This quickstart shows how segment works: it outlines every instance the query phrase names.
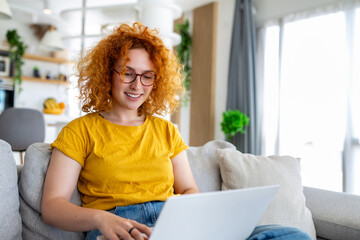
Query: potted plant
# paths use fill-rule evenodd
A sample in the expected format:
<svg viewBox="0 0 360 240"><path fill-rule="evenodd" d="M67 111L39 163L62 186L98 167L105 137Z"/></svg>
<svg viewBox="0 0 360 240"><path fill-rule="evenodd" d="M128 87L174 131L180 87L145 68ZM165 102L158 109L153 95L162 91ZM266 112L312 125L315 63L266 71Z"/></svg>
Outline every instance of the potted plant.
<svg viewBox="0 0 360 240"><path fill-rule="evenodd" d="M227 140L232 142L234 145L234 137L237 133L241 132L239 133L245 134L245 127L249 125L250 120L248 116L238 110L228 110L224 112L223 113L223 120L221 123L221 128L227 138Z"/></svg>
<svg viewBox="0 0 360 240"><path fill-rule="evenodd" d="M40 68L38 66L34 66L33 71L33 76L37 78L40 78Z"/></svg>
<svg viewBox="0 0 360 240"><path fill-rule="evenodd" d="M17 30L13 29L15 30L8 30L6 36L8 42L10 46L9 52L9 56L12 61L14 62L15 74L14 78L13 79L14 83L14 87L17 88L19 93L20 93L22 89L21 87L22 81L21 77L22 73L21 68L24 63L22 60L22 58L24 54L27 47L21 40L20 36L18 35Z"/></svg>

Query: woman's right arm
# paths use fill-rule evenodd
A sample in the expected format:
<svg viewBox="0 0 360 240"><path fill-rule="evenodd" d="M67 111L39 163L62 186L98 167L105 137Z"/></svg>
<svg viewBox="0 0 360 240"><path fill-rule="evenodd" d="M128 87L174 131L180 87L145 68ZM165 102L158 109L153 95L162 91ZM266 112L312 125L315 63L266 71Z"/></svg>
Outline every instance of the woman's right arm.
<svg viewBox="0 0 360 240"><path fill-rule="evenodd" d="M133 238L141 240L148 239L140 234L144 233L149 237L152 231L146 226L133 221L116 216L106 211L81 207L70 202L71 197L77 185L78 179L81 169L81 165L54 147L52 154L50 163L47 172L44 185L42 204L42 216L45 223L52 225L67 231L77 231L82 232L97 229L108 239L119 239L120 236L124 239L129 239ZM132 236L127 232L134 226L138 231L132 231Z"/></svg>

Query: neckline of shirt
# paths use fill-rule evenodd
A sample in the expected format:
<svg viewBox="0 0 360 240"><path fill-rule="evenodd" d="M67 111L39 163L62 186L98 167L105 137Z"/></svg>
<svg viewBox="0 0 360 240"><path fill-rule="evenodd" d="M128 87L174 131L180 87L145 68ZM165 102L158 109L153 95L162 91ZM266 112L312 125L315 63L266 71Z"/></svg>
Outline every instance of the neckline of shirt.
<svg viewBox="0 0 360 240"><path fill-rule="evenodd" d="M145 120L142 124L137 126L121 125L114 123L104 118L104 116L99 113L96 113L97 118L101 119L101 121L105 122L105 123L114 125L120 127L127 127L140 128L144 127L148 124L150 116L146 116L145 119Z"/></svg>

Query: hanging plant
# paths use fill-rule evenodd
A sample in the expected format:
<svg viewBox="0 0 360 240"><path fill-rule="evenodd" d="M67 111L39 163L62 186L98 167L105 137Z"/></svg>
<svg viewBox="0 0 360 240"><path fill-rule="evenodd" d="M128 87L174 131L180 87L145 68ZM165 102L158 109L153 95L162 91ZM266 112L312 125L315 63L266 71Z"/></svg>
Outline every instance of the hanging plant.
<svg viewBox="0 0 360 240"><path fill-rule="evenodd" d="M20 93L22 89L21 84L22 84L22 80L21 78L22 72L21 68L24 63L22 60L22 58L24 54L27 47L21 40L19 34L18 36L17 30L13 29L15 30L8 30L6 35L8 43L10 44L9 57L14 63L15 71L15 75L13 79L14 83L14 87L18 90L18 93Z"/></svg>
<svg viewBox="0 0 360 240"><path fill-rule="evenodd" d="M184 66L184 72L185 78L183 84L184 86L186 91L184 95L182 100L183 106L185 106L186 107L189 101L190 97L191 75L191 49L192 41L189 28L191 27L187 18L184 23L175 25L177 30L178 30L181 37L181 43L178 45L176 49L179 60Z"/></svg>
<svg viewBox="0 0 360 240"><path fill-rule="evenodd" d="M221 128L224 133L226 136L228 141L232 141L233 144L234 142L234 137L237 133L241 132L239 133L245 134L245 127L249 125L250 120L248 116L238 110L226 110L228 111L223 112L223 120L221 123Z"/></svg>

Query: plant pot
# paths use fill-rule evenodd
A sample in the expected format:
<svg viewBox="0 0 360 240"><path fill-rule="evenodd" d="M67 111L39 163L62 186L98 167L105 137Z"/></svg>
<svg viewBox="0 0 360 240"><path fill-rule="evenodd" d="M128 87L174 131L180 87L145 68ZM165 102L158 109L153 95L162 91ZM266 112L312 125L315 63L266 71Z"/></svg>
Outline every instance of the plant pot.
<svg viewBox="0 0 360 240"><path fill-rule="evenodd" d="M33 72L33 76L39 78L40 78L40 71L38 69L34 69Z"/></svg>

